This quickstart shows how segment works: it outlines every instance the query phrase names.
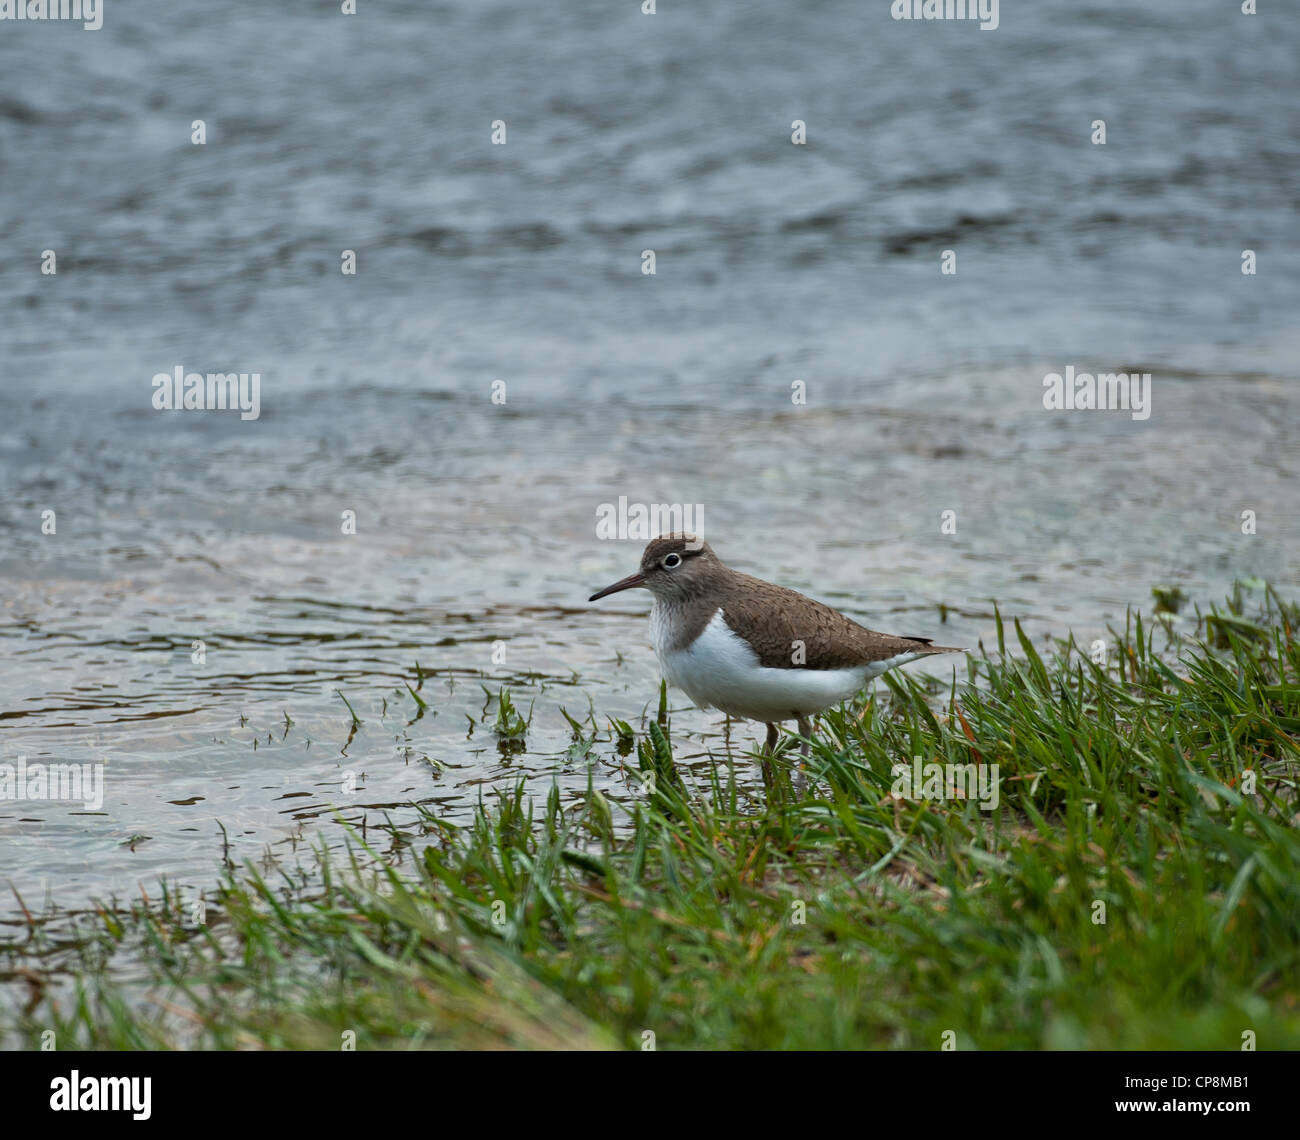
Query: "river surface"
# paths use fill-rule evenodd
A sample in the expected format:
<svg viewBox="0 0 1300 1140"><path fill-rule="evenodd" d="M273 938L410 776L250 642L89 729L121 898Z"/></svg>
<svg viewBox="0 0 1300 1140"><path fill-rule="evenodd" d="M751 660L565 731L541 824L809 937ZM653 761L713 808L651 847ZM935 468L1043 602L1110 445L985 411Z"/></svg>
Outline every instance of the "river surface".
<svg viewBox="0 0 1300 1140"><path fill-rule="evenodd" d="M999 26L891 20L886 0L720 5L475 2L277 5L107 2L101 31L52 22L0 23L0 765L79 764L103 775L103 804L0 799L0 867L33 911L152 892L160 876L201 892L222 866L408 816L419 801L456 820L519 775L636 794L609 732L610 717L638 724L658 695L643 592L586 604L587 594L636 568L641 541L597 538L601 504L690 504L719 555L738 568L815 594L879 629L971 646L992 641L992 600L1041 636L1096 636L1166 582L1207 606L1248 575L1298 596L1300 85L1300 5L1264 4L1254 18L1221 1L1002 3ZM1150 413L1045 409L1044 376L1065 371L1149 373ZM259 375L259 412L155 410L153 376L176 370ZM674 698L674 734L688 763L727 755L719 720ZM531 722L520 749L493 732L502 687ZM576 748L561 709L602 729L591 750ZM756 728L732 726L737 763Z"/></svg>

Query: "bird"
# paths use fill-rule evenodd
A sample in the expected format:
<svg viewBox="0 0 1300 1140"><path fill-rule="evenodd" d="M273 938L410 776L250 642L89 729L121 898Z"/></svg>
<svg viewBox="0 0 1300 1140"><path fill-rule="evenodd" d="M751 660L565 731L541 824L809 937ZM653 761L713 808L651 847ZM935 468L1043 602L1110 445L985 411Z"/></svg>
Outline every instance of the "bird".
<svg viewBox="0 0 1300 1140"><path fill-rule="evenodd" d="M934 645L931 639L888 635L866 628L831 607L788 588L741 573L724 564L705 540L687 532L676 532L654 538L645 546L638 571L591 594L589 603L632 588L648 589L654 598L649 622L651 638L664 678L699 707L766 724L768 734L760 756L765 784L771 786L770 758L774 755L780 722L797 720L805 760L809 753L810 716L842 703L883 672L926 656L966 652L962 648Z"/></svg>

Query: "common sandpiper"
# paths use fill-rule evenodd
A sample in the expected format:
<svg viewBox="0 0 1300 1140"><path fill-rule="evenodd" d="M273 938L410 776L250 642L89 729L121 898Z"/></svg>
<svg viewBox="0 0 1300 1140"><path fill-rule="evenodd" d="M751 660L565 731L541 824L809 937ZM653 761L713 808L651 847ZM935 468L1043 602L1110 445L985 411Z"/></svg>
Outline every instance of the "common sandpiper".
<svg viewBox="0 0 1300 1140"><path fill-rule="evenodd" d="M591 595L590 602L633 587L649 589L654 599L650 619L651 637L664 677L701 708L715 708L729 715L764 722L768 729L762 757L765 783L772 781L769 760L776 747L779 722L796 719L802 740L801 755L808 757L809 716L841 703L885 671L923 657L965 650L934 645L930 639L894 636L870 630L828 606L795 591L733 570L722 562L707 543L691 534L675 533L652 539L645 548L638 571Z"/></svg>

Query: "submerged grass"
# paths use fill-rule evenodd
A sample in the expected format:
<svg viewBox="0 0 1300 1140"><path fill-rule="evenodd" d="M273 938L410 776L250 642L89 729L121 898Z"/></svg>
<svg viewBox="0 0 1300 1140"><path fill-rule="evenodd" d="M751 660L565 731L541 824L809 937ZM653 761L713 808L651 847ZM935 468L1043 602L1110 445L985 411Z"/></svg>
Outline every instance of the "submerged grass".
<svg viewBox="0 0 1300 1140"><path fill-rule="evenodd" d="M767 1048L1176 1048L1300 1048L1300 836L1296 829L1300 718L1299 614L1263 589L1195 621L1197 636L1181 639L1167 610L1154 626L1135 616L1104 645L1059 644L1045 659L1018 627L997 618L997 650L970 654L967 680L936 693L915 677L891 673L870 700L820 717L802 798L782 765L768 801L740 787L728 762L682 774L662 715L635 744L642 796L618 803L592 787L577 805L516 786L461 829L427 812L418 833L394 832L386 853L358 845L350 862L321 854L316 873L233 871L200 924L173 900L100 914L78 948L71 992L37 987L9 1031L25 1039L53 1029L61 1048L282 1047ZM913 763L997 768L996 797L921 798L947 781L911 786ZM113 970L114 955L143 946L150 976L126 980ZM0 947L0 972L18 979L24 946ZM633 729L614 721L613 736L627 754Z"/></svg>

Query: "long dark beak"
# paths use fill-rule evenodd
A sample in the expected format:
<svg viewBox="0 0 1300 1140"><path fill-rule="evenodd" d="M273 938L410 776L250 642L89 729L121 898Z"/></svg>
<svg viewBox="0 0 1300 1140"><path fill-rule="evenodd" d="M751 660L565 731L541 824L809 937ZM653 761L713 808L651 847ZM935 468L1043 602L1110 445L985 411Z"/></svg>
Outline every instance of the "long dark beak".
<svg viewBox="0 0 1300 1140"><path fill-rule="evenodd" d="M616 582L593 594L587 601L594 601L614 593L644 585L646 577L639 571Z"/></svg>

